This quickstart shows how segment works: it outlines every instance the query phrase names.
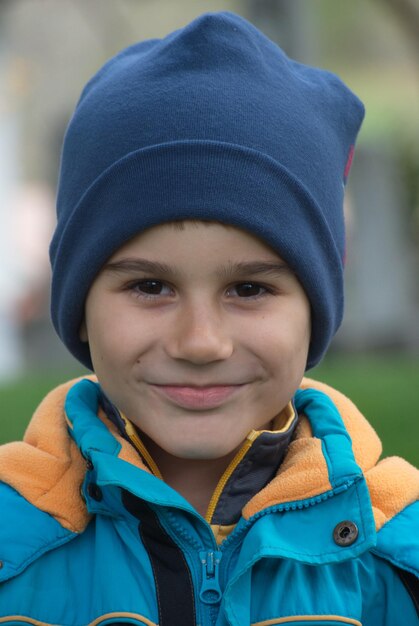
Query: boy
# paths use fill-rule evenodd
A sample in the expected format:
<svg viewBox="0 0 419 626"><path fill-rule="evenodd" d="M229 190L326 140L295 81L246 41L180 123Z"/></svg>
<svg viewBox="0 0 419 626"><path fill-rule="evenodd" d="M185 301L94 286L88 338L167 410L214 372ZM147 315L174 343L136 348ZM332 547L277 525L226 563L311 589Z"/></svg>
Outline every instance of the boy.
<svg viewBox="0 0 419 626"><path fill-rule="evenodd" d="M304 371L319 362L342 319L344 238L342 196L364 107L336 76L293 62L249 23L231 13L207 14L164 39L135 44L109 61L85 87L65 137L58 197L58 223L50 250L53 269L52 315L58 333L71 352L97 375L58 387L40 405L22 442L4 446L1 453L0 623L73 626L131 624L170 626L309 624L383 626L418 625L419 532L418 527L419 473L400 458L377 462L382 450L377 436L350 401L324 385L303 378Z"/></svg>

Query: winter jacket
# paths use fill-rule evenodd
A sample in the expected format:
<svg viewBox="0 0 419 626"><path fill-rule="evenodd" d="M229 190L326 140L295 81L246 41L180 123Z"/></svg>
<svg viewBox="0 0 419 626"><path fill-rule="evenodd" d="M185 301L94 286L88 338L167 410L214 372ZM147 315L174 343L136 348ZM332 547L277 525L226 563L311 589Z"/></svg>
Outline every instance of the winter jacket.
<svg viewBox="0 0 419 626"><path fill-rule="evenodd" d="M296 433L274 478L246 503L236 524L215 537L214 528L179 494L157 477L99 407L100 387L91 379L65 385L51 392L36 411L23 440L1 447L0 451L0 625L96 626L130 624L153 626L259 626L288 625L419 626L418 603L419 551L419 472L399 457L378 461L382 446L372 428L348 399L320 383L304 380L293 401L300 418ZM248 441L240 462L253 447Z"/></svg>

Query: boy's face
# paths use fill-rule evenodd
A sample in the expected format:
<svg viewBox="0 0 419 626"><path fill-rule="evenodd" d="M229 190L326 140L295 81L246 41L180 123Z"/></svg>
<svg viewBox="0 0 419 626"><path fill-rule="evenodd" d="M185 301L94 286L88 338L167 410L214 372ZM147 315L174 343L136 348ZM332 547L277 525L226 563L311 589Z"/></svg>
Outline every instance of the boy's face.
<svg viewBox="0 0 419 626"><path fill-rule="evenodd" d="M215 459L228 455L239 446L251 430L269 427L270 422L287 404L300 384L305 369L310 337L310 308L308 300L298 280L278 255L257 238L236 228L214 223L185 222L183 231L170 224L158 225L138 235L115 253L93 283L87 298L81 338L89 342L94 369L105 393L120 410L164 451L176 457L192 459Z"/></svg>

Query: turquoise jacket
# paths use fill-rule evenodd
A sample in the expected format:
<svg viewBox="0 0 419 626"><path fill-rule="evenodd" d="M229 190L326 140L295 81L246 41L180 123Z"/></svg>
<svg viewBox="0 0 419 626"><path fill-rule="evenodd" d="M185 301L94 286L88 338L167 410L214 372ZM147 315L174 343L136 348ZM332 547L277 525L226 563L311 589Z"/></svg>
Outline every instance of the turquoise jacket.
<svg viewBox="0 0 419 626"><path fill-rule="evenodd" d="M306 380L295 396L295 409L304 416L276 477L247 503L237 524L218 544L212 527L184 498L154 475L98 408L99 388L96 382L87 379L54 391L40 406L23 441L3 446L0 452L0 624L13 625L89 626L131 624L153 626L256 626L291 625L418 626L419 620L417 601L419 570L419 473L402 459L389 459L376 463L381 449L374 431L346 398L324 386Z"/></svg>

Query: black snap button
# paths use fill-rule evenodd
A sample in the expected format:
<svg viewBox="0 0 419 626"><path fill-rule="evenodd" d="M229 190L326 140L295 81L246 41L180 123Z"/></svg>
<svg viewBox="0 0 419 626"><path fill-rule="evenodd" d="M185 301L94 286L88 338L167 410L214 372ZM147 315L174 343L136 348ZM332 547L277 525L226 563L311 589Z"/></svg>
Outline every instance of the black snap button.
<svg viewBox="0 0 419 626"><path fill-rule="evenodd" d="M358 528L354 522L350 521L343 521L337 524L333 532L333 537L336 544L342 547L347 547L351 545L355 542L358 537L359 533Z"/></svg>
<svg viewBox="0 0 419 626"><path fill-rule="evenodd" d="M88 471L92 471L94 468L92 461L89 458L86 462L86 466Z"/></svg>
<svg viewBox="0 0 419 626"><path fill-rule="evenodd" d="M88 487L87 488L88 493L91 498L97 501L101 501L103 497L102 491L101 490L96 483L89 483Z"/></svg>

